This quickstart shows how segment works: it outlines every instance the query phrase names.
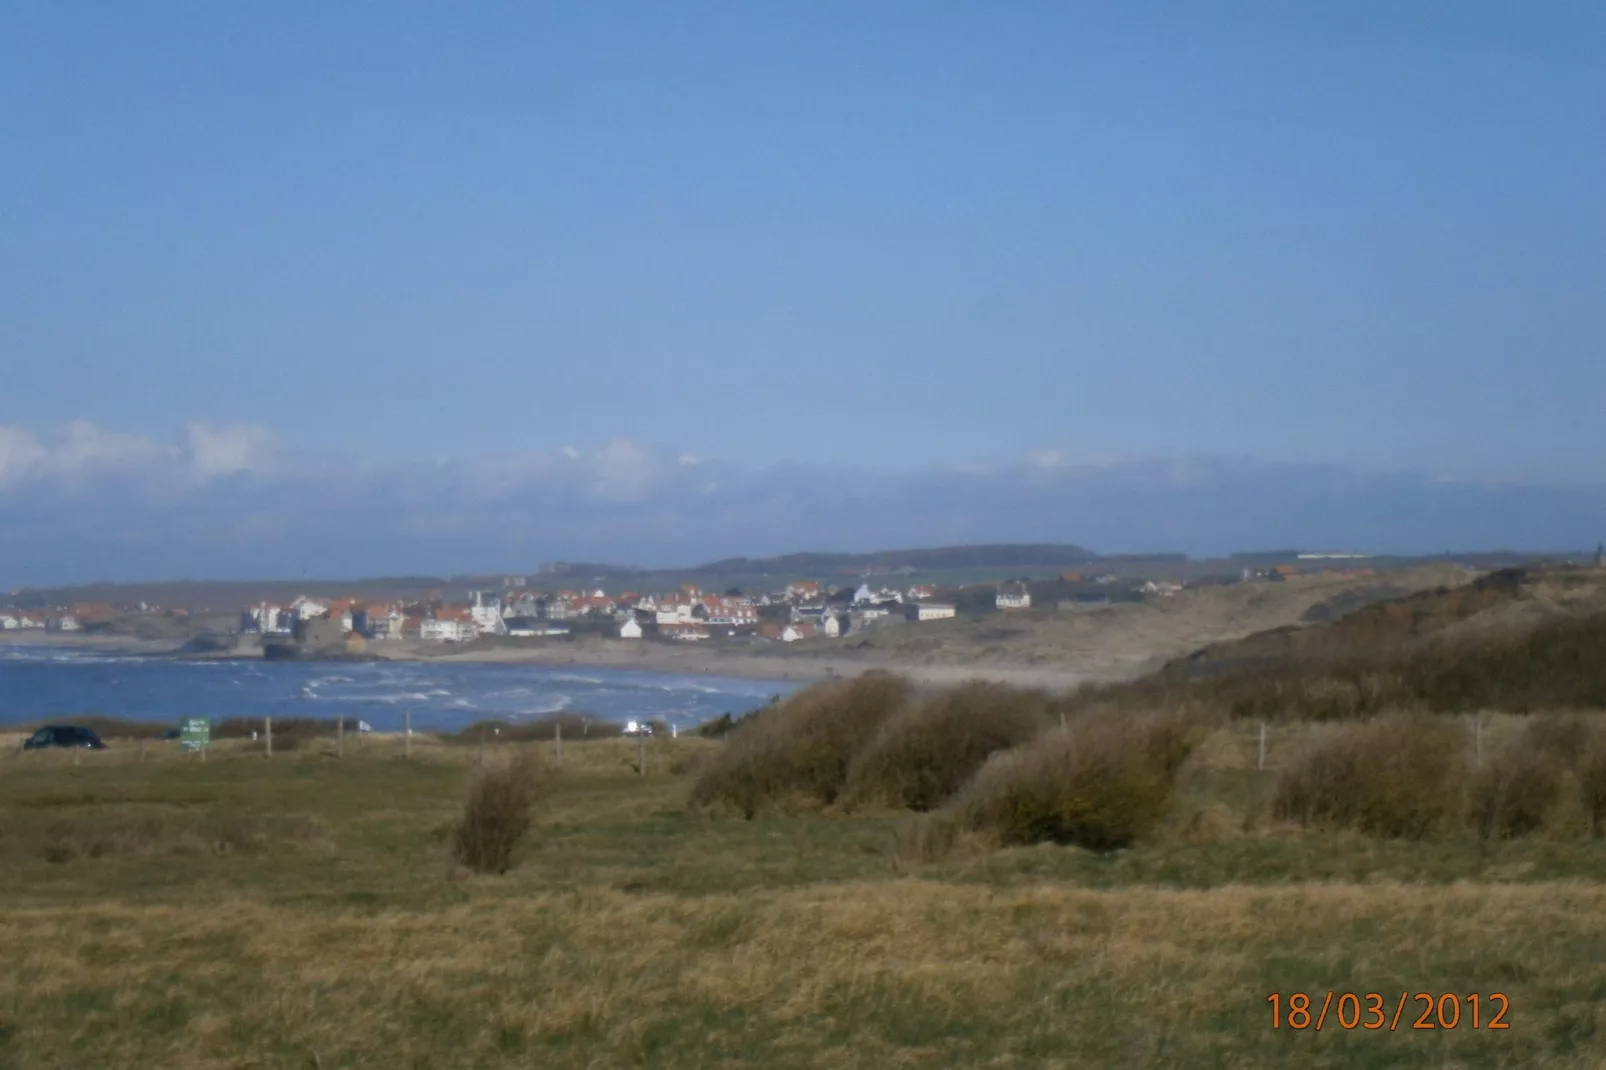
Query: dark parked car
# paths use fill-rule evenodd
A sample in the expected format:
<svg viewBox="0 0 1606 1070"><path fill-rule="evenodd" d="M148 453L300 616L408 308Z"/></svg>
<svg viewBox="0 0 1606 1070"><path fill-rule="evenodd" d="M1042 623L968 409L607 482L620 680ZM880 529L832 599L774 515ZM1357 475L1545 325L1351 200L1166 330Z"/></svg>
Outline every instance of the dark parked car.
<svg viewBox="0 0 1606 1070"><path fill-rule="evenodd" d="M50 725L41 728L24 742L23 750L42 749L52 747L79 747L91 749L105 749L105 744L95 732L85 727L66 725Z"/></svg>

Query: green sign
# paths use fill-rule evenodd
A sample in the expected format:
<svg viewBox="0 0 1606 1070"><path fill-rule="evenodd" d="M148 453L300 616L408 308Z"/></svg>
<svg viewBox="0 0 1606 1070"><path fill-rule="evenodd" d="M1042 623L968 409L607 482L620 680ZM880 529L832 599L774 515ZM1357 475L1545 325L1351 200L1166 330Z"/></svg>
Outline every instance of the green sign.
<svg viewBox="0 0 1606 1070"><path fill-rule="evenodd" d="M205 718L185 718L180 721L179 727L180 733L179 740L183 748L187 750L193 750L208 746L210 739L210 721Z"/></svg>

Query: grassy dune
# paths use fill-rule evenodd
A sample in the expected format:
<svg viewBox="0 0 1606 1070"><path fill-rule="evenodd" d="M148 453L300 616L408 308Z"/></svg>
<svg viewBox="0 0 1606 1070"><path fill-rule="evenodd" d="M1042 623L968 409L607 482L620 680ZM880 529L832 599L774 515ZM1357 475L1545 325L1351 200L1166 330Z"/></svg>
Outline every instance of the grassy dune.
<svg viewBox="0 0 1606 1070"><path fill-rule="evenodd" d="M1463 833L1409 843L1281 824L1270 815L1275 772L1308 742L1303 725L1274 728L1266 771L1256 771L1252 730L1229 725L1197 747L1162 829L1136 848L1104 855L1062 846L952 853L936 864L912 865L898 849L911 818L895 812L715 819L687 809L689 782L721 743L652 739L642 778L635 741L571 742L506 876L474 877L453 866L449 842L479 751L420 740L407 761L394 737L349 741L342 760L327 740L266 761L244 741L218 746L204 764L165 745L125 743L97 755L27 754L0 762L0 1067L1224 1067L1597 1067L1606 1025L1606 843L1587 836L1542 834L1488 843ZM1271 1031L1267 993L1326 990L1508 993L1510 1031ZM1494 718L1486 738L1491 749L1519 732L1517 718ZM490 763L532 746L552 761L552 744L503 744Z"/></svg>

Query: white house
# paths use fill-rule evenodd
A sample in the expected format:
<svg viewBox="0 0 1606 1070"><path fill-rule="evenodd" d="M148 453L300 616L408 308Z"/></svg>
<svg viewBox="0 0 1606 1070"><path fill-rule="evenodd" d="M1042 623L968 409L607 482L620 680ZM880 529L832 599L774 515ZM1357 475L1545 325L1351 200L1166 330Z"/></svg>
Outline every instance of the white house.
<svg viewBox="0 0 1606 1070"><path fill-rule="evenodd" d="M815 625L806 621L788 626L782 633L780 637L783 642L793 642L803 639L816 637L817 631Z"/></svg>
<svg viewBox="0 0 1606 1070"><path fill-rule="evenodd" d="M675 595L667 595L656 602L655 619L660 625L691 624L695 619L694 614L695 604L690 599Z"/></svg>
<svg viewBox="0 0 1606 1070"><path fill-rule="evenodd" d="M620 639L639 639L643 637L643 632L640 624L632 614L620 627Z"/></svg>
<svg viewBox="0 0 1606 1070"><path fill-rule="evenodd" d="M21 628L18 618L7 614L0 614L0 630L13 630Z"/></svg>
<svg viewBox="0 0 1606 1070"><path fill-rule="evenodd" d="M300 596L290 606L297 619L304 621L319 617L329 610L328 605L313 600L305 596Z"/></svg>
<svg viewBox="0 0 1606 1070"><path fill-rule="evenodd" d="M820 631L826 638L839 638L850 631L850 624L848 619L837 614L827 614L823 618Z"/></svg>
<svg viewBox="0 0 1606 1070"><path fill-rule="evenodd" d="M1167 580L1155 581L1144 582L1142 589L1145 593L1158 595L1164 597L1169 597L1181 592L1184 588L1182 583Z"/></svg>
<svg viewBox="0 0 1606 1070"><path fill-rule="evenodd" d="M494 600L488 602L481 592L476 591L472 593L472 603L470 609L470 618L474 624L478 634L506 635L507 631L500 608Z"/></svg>
<svg viewBox="0 0 1606 1070"><path fill-rule="evenodd" d="M427 641L448 642L470 641L477 636L478 630L472 618L467 612L460 610L440 610L435 618L423 620L420 624L420 638Z"/></svg>
<svg viewBox="0 0 1606 1070"><path fill-rule="evenodd" d="M56 618L56 629L60 631L75 631L81 629L81 623L77 617L71 614L64 614Z"/></svg>
<svg viewBox="0 0 1606 1070"><path fill-rule="evenodd" d="M1005 610L1014 610L1030 608L1031 602L1030 592L1024 584L1011 584L1000 587L995 598L995 604L998 609Z"/></svg>
<svg viewBox="0 0 1606 1070"><path fill-rule="evenodd" d="M956 606L951 603L927 602L918 602L914 603L906 603L904 608L906 620L918 622L952 618L956 617Z"/></svg>
<svg viewBox="0 0 1606 1070"><path fill-rule="evenodd" d="M873 602L877 600L877 594L865 583L859 586L855 591L853 597L854 603L861 604Z"/></svg>
<svg viewBox="0 0 1606 1070"><path fill-rule="evenodd" d="M906 595L907 599L912 602L919 602L928 601L936 597L936 591L934 587L927 585L915 585L910 588Z"/></svg>

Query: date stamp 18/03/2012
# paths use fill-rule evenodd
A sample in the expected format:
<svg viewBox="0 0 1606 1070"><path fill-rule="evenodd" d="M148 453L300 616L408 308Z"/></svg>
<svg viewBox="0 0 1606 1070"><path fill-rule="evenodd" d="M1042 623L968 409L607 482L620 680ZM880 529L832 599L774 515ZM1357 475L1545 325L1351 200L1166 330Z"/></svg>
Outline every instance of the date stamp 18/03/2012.
<svg viewBox="0 0 1606 1070"><path fill-rule="evenodd" d="M1315 996L1303 992L1270 994L1266 999L1271 1008L1273 1030L1320 1031L1324 1028L1379 1030L1443 1030L1463 1028L1494 1030L1509 1030L1510 999L1503 993L1438 994L1401 992L1397 999L1389 1000L1378 992L1364 993L1326 991Z"/></svg>

